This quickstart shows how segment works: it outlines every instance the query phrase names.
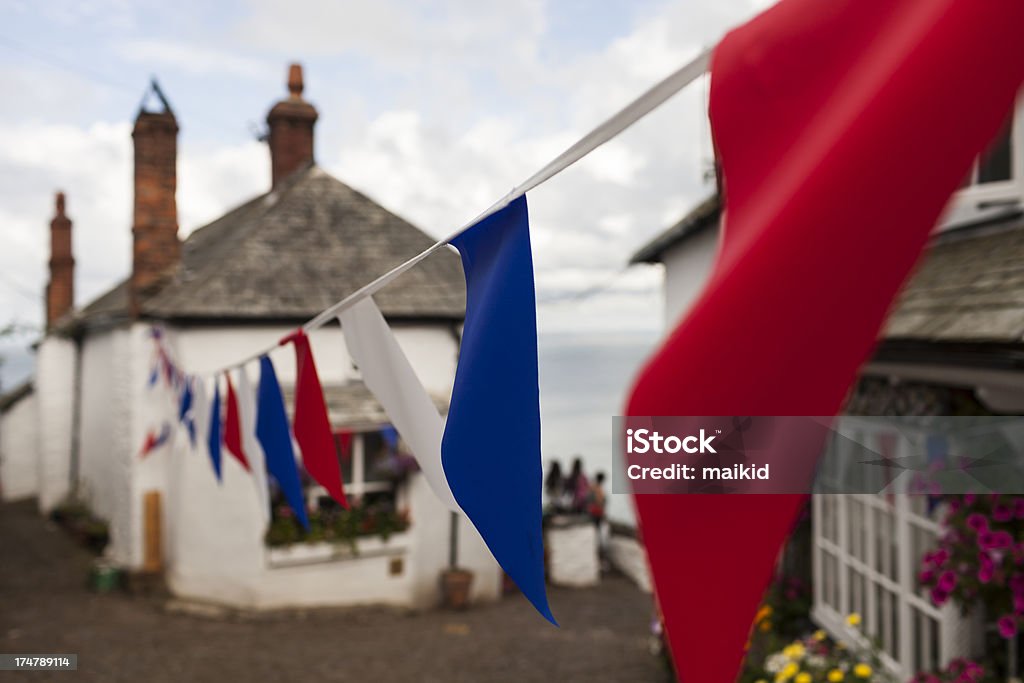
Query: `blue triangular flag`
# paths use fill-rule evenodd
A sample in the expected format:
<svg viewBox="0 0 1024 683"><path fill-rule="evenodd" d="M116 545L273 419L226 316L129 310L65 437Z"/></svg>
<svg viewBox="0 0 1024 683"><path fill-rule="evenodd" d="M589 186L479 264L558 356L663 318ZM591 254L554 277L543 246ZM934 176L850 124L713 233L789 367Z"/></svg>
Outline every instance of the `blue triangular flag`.
<svg viewBox="0 0 1024 683"><path fill-rule="evenodd" d="M535 290L526 198L521 197L473 226L450 242L460 251L467 283L467 307L462 343L448 418L442 443L442 465L455 499L479 532L497 561L542 615L555 624L546 596L541 518L542 476Z"/></svg>
<svg viewBox="0 0 1024 683"><path fill-rule="evenodd" d="M182 381L182 391L179 409L179 421L187 428L191 444L193 448L196 446L196 429L193 414L192 416L193 391L190 377L184 377Z"/></svg>
<svg viewBox="0 0 1024 683"><path fill-rule="evenodd" d="M260 359L261 371L258 392L256 426L256 434L264 452L267 471L276 481L293 511L304 528L308 530L309 526L301 484L295 458L287 416L281 390L272 364L268 356L264 355Z"/></svg>
<svg viewBox="0 0 1024 683"><path fill-rule="evenodd" d="M222 481L221 460L221 443L222 439L221 422L221 409L219 387L215 379L214 384L214 393L213 397L209 424L208 445L208 449L214 471L219 482Z"/></svg>

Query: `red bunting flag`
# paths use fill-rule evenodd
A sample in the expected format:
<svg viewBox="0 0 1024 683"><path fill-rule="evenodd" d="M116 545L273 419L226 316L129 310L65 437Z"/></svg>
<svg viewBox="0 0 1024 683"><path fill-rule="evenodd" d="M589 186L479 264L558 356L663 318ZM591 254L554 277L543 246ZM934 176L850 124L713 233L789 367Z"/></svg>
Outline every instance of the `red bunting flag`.
<svg viewBox="0 0 1024 683"><path fill-rule="evenodd" d="M224 373L227 388L225 421L224 426L224 444L227 449L239 462L246 470L250 470L250 466L244 450L237 398L229 372Z"/></svg>
<svg viewBox="0 0 1024 683"><path fill-rule="evenodd" d="M296 354L296 383L293 433L300 447L303 462L308 473L343 507L349 507L344 493L339 461L321 385L312 354L308 336L300 329L282 340L281 344L293 343Z"/></svg>
<svg viewBox="0 0 1024 683"><path fill-rule="evenodd" d="M349 430L341 430L334 433L337 441L338 447L342 457L347 461L351 459L351 451L353 432Z"/></svg>
<svg viewBox="0 0 1024 683"><path fill-rule="evenodd" d="M725 207L722 248L705 292L640 373L627 406L628 415L835 415L860 365L868 358L892 300L917 259L945 205L978 154L1000 129L1024 77L1024 57L1019 34L1024 21L1024 3L1017 0L946 0L879 2L856 0L786 0L726 36L713 53L709 117L722 166ZM636 495L635 503L675 666L683 683L727 683L736 680L751 622L803 497L791 495L684 495ZM812 469L816 453L791 454L790 468Z"/></svg>

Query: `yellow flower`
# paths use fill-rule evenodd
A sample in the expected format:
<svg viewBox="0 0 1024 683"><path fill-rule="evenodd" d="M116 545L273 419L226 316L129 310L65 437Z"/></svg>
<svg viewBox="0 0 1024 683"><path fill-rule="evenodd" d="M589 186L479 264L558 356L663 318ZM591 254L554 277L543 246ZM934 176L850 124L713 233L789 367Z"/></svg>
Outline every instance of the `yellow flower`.
<svg viewBox="0 0 1024 683"><path fill-rule="evenodd" d="M775 683L782 683L790 680L793 676L799 672L799 666L791 661L775 676Z"/></svg>
<svg viewBox="0 0 1024 683"><path fill-rule="evenodd" d="M787 646L782 650L782 654L788 659L792 661L799 661L805 656L806 652L804 645L798 641Z"/></svg>
<svg viewBox="0 0 1024 683"><path fill-rule="evenodd" d="M764 679L759 679L754 683L769 683Z"/></svg>
<svg viewBox="0 0 1024 683"><path fill-rule="evenodd" d="M773 612L773 608L769 605L765 605L760 608L757 613L755 617L755 623L760 622L765 619L771 616Z"/></svg>
<svg viewBox="0 0 1024 683"><path fill-rule="evenodd" d="M846 620L848 624L853 627L856 627L860 625L862 620L860 615L857 613L851 613Z"/></svg>
<svg viewBox="0 0 1024 683"><path fill-rule="evenodd" d="M798 674L794 680L794 683L812 683L812 675L806 672L802 672Z"/></svg>
<svg viewBox="0 0 1024 683"><path fill-rule="evenodd" d="M759 623L758 627L761 632L769 632L772 627L772 623L770 620L766 620Z"/></svg>
<svg viewBox="0 0 1024 683"><path fill-rule="evenodd" d="M826 639L827 634L824 630L818 629L820 630L815 631L812 637L815 641L820 642Z"/></svg>
<svg viewBox="0 0 1024 683"><path fill-rule="evenodd" d="M827 676L827 680L831 683L841 683L844 679L844 674L842 670L838 669L833 669L828 672Z"/></svg>
<svg viewBox="0 0 1024 683"><path fill-rule="evenodd" d="M866 679L870 677L873 673L872 669L868 664L864 663L859 663L854 667L853 672L856 677Z"/></svg>

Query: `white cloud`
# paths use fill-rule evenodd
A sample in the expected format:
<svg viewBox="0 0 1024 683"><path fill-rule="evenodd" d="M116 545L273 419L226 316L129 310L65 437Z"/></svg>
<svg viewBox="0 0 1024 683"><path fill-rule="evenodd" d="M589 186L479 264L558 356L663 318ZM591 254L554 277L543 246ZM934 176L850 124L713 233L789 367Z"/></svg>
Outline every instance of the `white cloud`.
<svg viewBox="0 0 1024 683"><path fill-rule="evenodd" d="M564 62L546 63L541 57L548 35L546 6L542 0L518 0L497 4L457 0L415 5L397 0L354 0L350 2L251 0L247 16L227 26L228 39L249 45L256 59L217 50L200 50L178 40L140 35L115 49L121 59L171 65L189 73L221 73L262 78L280 57L349 54L413 79L412 94L398 90L392 106L364 105L371 93L355 93L351 110L322 109L321 134L332 119L345 122L329 148L322 133L318 157L330 171L436 235L446 234L477 214L587 131L752 11L745 0L698 3L673 0L600 49L578 52ZM658 273L645 268L611 280L634 249L674 220L710 190L700 180L709 150L703 118L703 90L695 85L601 150L529 195L540 297L551 300L610 281L610 294L541 307L542 325L571 328L615 325L631 320L646 328L659 323ZM0 176L6 184L0 211L0 236L11 248L0 254L0 269L39 289L45 279L46 237L54 189L65 188L75 228L81 303L124 276L129 268L131 204L130 123L55 126L20 114L6 106L5 117L16 122L0 129ZM198 146L190 141L184 120L179 169L179 212L183 234L269 186L266 147L253 141ZM19 316L37 320L42 307L0 285L0 301ZM331 73L310 72L325 103L347 84L333 82ZM59 101L59 89L47 96Z"/></svg>
<svg viewBox="0 0 1024 683"><path fill-rule="evenodd" d="M264 60L241 56L224 50L208 48L193 44L164 40L138 40L122 43L117 48L117 53L130 62L141 63L154 67L168 67L175 68L190 74L205 75L216 73L257 80L265 78L267 73L273 73L280 70L280 65Z"/></svg>

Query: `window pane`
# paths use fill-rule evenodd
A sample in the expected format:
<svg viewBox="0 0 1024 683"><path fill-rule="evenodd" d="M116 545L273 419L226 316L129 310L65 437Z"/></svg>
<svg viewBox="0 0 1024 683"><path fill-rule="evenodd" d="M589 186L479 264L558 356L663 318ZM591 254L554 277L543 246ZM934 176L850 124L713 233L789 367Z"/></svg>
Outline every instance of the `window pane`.
<svg viewBox="0 0 1024 683"><path fill-rule="evenodd" d="M1011 139L1012 121L1012 117L1006 122L990 148L980 156L978 166L978 184L1012 180L1012 150Z"/></svg>
<svg viewBox="0 0 1024 683"><path fill-rule="evenodd" d="M372 482L382 482L389 481L390 454L384 440L379 432L368 432L363 434L365 464L364 469L364 479L367 483Z"/></svg>

